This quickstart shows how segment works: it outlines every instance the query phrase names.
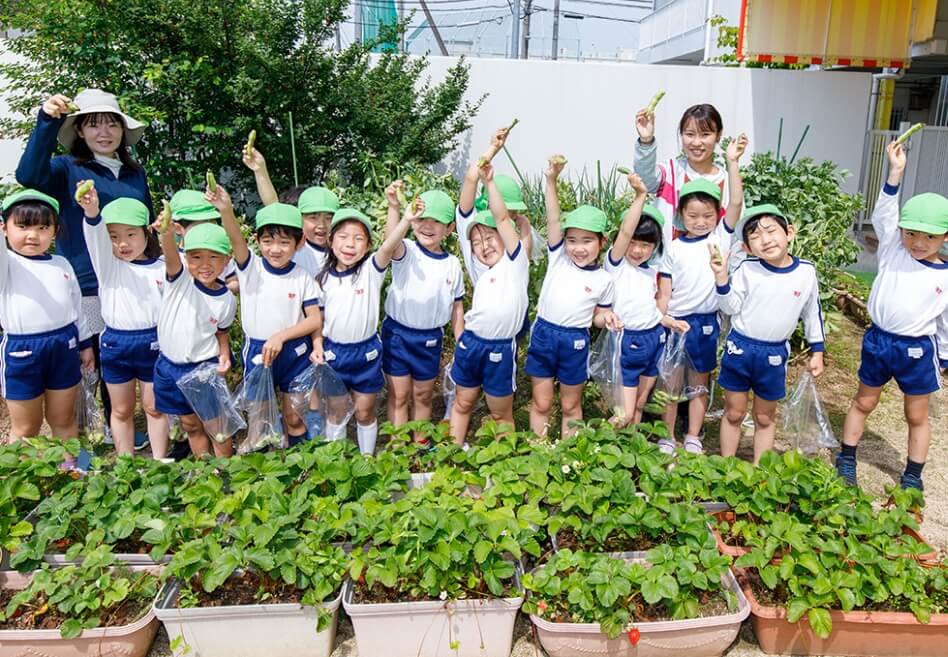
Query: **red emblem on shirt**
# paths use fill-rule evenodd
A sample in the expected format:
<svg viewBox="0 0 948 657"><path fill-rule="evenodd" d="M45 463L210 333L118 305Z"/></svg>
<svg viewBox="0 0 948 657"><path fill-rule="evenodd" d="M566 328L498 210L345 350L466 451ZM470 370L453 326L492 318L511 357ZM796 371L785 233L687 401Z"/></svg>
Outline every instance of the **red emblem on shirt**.
<svg viewBox="0 0 948 657"><path fill-rule="evenodd" d="M211 324L216 325L218 324L218 320L215 318L211 317L209 320Z"/></svg>
<svg viewBox="0 0 948 657"><path fill-rule="evenodd" d="M939 287L936 286L935 290L936 292L936 294L942 294L943 290Z"/></svg>
<svg viewBox="0 0 948 657"><path fill-rule="evenodd" d="M585 292L589 294L590 292L591 294L593 290L588 286L585 287Z"/></svg>
<svg viewBox="0 0 948 657"><path fill-rule="evenodd" d="M801 295L801 291L796 291L796 289L793 293L795 297L800 297Z"/></svg>
<svg viewBox="0 0 948 657"><path fill-rule="evenodd" d="M491 277L490 279L490 283L494 283L496 282L496 278L495 277Z"/></svg>
<svg viewBox="0 0 948 657"><path fill-rule="evenodd" d="M288 294L288 298L292 300L293 299L296 297L296 294L291 292L289 293Z"/></svg>
<svg viewBox="0 0 948 657"><path fill-rule="evenodd" d="M69 275L65 273L63 275L65 280L69 280Z"/></svg>
<svg viewBox="0 0 948 657"><path fill-rule="evenodd" d="M364 293L364 289L363 288L359 288L355 290L355 294L357 295L361 295Z"/></svg>

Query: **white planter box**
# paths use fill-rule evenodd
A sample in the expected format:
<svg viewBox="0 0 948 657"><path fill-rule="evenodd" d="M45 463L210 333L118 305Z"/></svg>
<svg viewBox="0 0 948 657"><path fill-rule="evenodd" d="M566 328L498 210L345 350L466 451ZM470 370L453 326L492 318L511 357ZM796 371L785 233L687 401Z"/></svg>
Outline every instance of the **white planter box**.
<svg viewBox="0 0 948 657"><path fill-rule="evenodd" d="M357 604L352 602L353 590L351 581L346 581L343 592L343 605L353 624L360 657L508 657L511 652L514 624L524 597L477 600ZM451 649L451 642L457 642L456 650Z"/></svg>
<svg viewBox="0 0 948 657"><path fill-rule="evenodd" d="M176 657L301 657L330 657L335 639L340 595L322 606L332 613L331 626L317 634L317 609L296 604L267 604L197 608L177 608L176 603L179 583L173 580L167 583L159 593L154 605L155 616L164 624Z"/></svg>

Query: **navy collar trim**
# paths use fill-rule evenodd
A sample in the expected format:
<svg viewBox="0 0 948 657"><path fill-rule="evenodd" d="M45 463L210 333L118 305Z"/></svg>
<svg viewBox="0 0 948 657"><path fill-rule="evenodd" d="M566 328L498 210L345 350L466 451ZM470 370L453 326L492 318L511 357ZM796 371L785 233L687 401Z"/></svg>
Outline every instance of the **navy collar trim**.
<svg viewBox="0 0 948 657"><path fill-rule="evenodd" d="M306 244L311 248L322 253L328 253L328 247L321 246L311 241L306 240Z"/></svg>
<svg viewBox="0 0 948 657"><path fill-rule="evenodd" d="M215 281L221 286L217 289L212 289L202 283L198 279L193 279L196 287L202 292L211 296L221 296L230 292L229 291L224 282L219 279Z"/></svg>
<svg viewBox="0 0 948 657"><path fill-rule="evenodd" d="M130 261L130 264L139 265L145 266L153 264L158 261L158 257L152 258L146 258Z"/></svg>
<svg viewBox="0 0 948 657"><path fill-rule="evenodd" d="M701 241L708 238L712 232L710 232L702 236L690 237L686 234L679 236L678 239L686 243L693 243Z"/></svg>
<svg viewBox="0 0 948 657"><path fill-rule="evenodd" d="M350 268L342 271L340 271L335 267L329 268L329 274L338 278L343 278L355 274L360 268L360 266L354 266Z"/></svg>
<svg viewBox="0 0 948 657"><path fill-rule="evenodd" d="M576 267L582 270L589 271L594 271L599 270L601 266L597 263L593 263L585 266L580 266L573 263Z"/></svg>
<svg viewBox="0 0 948 657"><path fill-rule="evenodd" d="M761 259L757 262L765 269L774 273L788 273L794 270L799 266L800 260L795 256L791 256L792 261L790 265L783 267L779 267L772 265Z"/></svg>
<svg viewBox="0 0 948 657"><path fill-rule="evenodd" d="M291 260L285 267L281 268L273 267L265 258L261 257L264 269L269 273L276 275L285 275L291 272L297 264Z"/></svg>
<svg viewBox="0 0 948 657"><path fill-rule="evenodd" d="M52 259L52 256L49 254L44 254L33 256L24 255L16 252L20 257L31 260L40 261L47 261Z"/></svg>
<svg viewBox="0 0 948 657"><path fill-rule="evenodd" d="M944 269L948 268L948 262L942 261L937 263L925 260L917 260L917 262L921 264L930 268L937 269Z"/></svg>
<svg viewBox="0 0 948 657"><path fill-rule="evenodd" d="M433 259L439 259L437 260L446 259L450 254L446 251L442 251L441 253L437 253L430 251L416 241L416 243L420 251L425 255Z"/></svg>

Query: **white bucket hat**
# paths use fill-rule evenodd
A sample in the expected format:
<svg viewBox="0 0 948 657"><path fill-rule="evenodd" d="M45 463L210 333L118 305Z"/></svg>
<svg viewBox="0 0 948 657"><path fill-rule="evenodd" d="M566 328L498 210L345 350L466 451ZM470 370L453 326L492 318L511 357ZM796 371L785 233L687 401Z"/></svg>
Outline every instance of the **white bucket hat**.
<svg viewBox="0 0 948 657"><path fill-rule="evenodd" d="M59 130L57 137L59 142L69 150L78 134L74 127L77 119L80 115L100 113L111 113L120 116L125 126L126 143L130 146L135 144L140 140L145 128L145 125L121 111L117 99L113 94L97 89L84 89L72 101L81 109L68 115Z"/></svg>

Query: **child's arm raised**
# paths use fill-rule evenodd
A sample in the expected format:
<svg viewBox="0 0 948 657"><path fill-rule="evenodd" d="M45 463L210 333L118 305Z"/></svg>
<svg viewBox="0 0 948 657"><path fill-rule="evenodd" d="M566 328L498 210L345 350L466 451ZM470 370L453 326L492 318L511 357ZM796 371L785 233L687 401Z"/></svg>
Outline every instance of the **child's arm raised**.
<svg viewBox="0 0 948 657"><path fill-rule="evenodd" d="M619 263L625 255L640 220L647 196L647 188L639 175L631 172L627 177L630 187L636 191L636 196L623 218L619 231L609 253L610 262Z"/></svg>
<svg viewBox="0 0 948 657"><path fill-rule="evenodd" d="M494 171L491 163L486 163L480 170L481 178L488 194L489 208L506 251L508 255L513 255L522 241L512 221L502 196L494 180Z"/></svg>
<svg viewBox="0 0 948 657"><path fill-rule="evenodd" d="M232 247L235 260L239 268L245 267L250 256L250 252L235 215L234 210L230 196L222 186L218 184L214 193L209 190L205 191L205 198L221 213L222 225L226 232Z"/></svg>
<svg viewBox="0 0 948 657"><path fill-rule="evenodd" d="M870 219L879 243L877 254L880 258L884 257L894 248L901 248L900 232L898 227L899 215L899 188L903 177L907 158L903 146L894 141L887 144L886 151L889 168L886 182L880 191Z"/></svg>
<svg viewBox="0 0 948 657"><path fill-rule="evenodd" d="M385 239L394 233L399 222L401 211L401 203L399 199L399 194L403 193L404 185L403 180L395 180L386 187L385 194L387 201L387 213L385 227ZM401 260L405 254L405 247L403 242L399 241L392 258L394 260Z"/></svg>
<svg viewBox="0 0 948 657"><path fill-rule="evenodd" d="M733 232L740 218L743 206L743 187L739 164L740 159L747 147L748 139L744 133L732 140L728 145L726 153L728 177L728 187L729 197L724 219L728 232Z"/></svg>
<svg viewBox="0 0 948 657"><path fill-rule="evenodd" d="M158 232L160 244L164 258L166 267L166 278L171 281L178 276L182 269L182 261L174 237L174 232L171 228L172 223L170 206L164 201L164 208L152 226L152 228Z"/></svg>
<svg viewBox="0 0 948 657"><path fill-rule="evenodd" d="M654 192L658 190L662 177L657 162L657 145L654 137L655 127L655 115L644 108L636 114L635 123L638 136L634 151L633 164L634 171L642 178L648 190Z"/></svg>
<svg viewBox="0 0 948 657"><path fill-rule="evenodd" d="M405 209L405 213L394 230L386 238L373 256L377 269L384 270L390 263L397 249L407 234L413 220L419 219L423 214L425 206L423 201L419 197Z"/></svg>
<svg viewBox="0 0 948 657"><path fill-rule="evenodd" d="M471 164L466 172L461 188L459 198L459 208L462 214L467 215L473 210L479 173L480 163L484 162L489 163L503 147L507 138L508 128L501 128L493 134L490 145L478 161Z"/></svg>
<svg viewBox="0 0 948 657"><path fill-rule="evenodd" d="M545 206L547 218L547 238L548 246L559 246L563 239L560 220L560 206L557 191L557 180L565 165L556 159L551 157L545 175L546 179L545 192Z"/></svg>
<svg viewBox="0 0 948 657"><path fill-rule="evenodd" d="M253 172L258 193L263 204L268 205L278 202L279 198L269 175L264 156L256 148L251 148L249 153L244 149L242 155L242 160L245 166Z"/></svg>

